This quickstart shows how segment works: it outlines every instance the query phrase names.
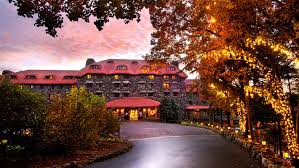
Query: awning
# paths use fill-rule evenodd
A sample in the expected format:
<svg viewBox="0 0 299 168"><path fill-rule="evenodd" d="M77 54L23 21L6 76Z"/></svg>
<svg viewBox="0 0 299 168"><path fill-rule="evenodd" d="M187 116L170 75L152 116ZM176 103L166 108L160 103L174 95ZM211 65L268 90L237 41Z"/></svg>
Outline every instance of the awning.
<svg viewBox="0 0 299 168"><path fill-rule="evenodd" d="M160 104L160 102L151 99L140 97L126 97L128 98L123 98L110 101L106 103L106 107L109 108L117 108L134 107L132 108L141 107L158 107Z"/></svg>
<svg viewBox="0 0 299 168"><path fill-rule="evenodd" d="M190 110L196 110L205 109L209 109L209 106L199 105L189 105L185 107L185 109Z"/></svg>

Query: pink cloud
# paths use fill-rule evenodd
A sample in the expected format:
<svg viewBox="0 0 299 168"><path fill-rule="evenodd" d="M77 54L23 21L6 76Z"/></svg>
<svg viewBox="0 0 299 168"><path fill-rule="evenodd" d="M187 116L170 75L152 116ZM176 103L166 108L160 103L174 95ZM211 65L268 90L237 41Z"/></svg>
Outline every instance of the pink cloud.
<svg viewBox="0 0 299 168"><path fill-rule="evenodd" d="M0 71L4 69L18 70L31 69L79 69L83 68L86 58L92 57L99 61L100 60L110 58L140 58L150 50L150 35L153 30L150 20L148 10L142 10L141 22L133 21L126 25L122 20L111 19L111 21L105 25L104 29L100 33L93 23L86 23L82 21L76 22L70 22L65 19L64 27L58 31L58 38L51 37L44 32L44 28L38 28L33 26L34 20L18 16L13 6L7 2L0 2L1 9L0 16L2 22L0 26Z"/></svg>

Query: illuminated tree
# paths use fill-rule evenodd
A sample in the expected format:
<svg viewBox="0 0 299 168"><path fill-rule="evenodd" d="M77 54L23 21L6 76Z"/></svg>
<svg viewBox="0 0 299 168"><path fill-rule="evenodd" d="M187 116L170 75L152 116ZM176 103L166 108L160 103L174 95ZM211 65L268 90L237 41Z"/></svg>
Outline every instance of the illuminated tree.
<svg viewBox="0 0 299 168"><path fill-rule="evenodd" d="M214 86L209 88L216 95L224 95L228 97L237 98L240 105L238 110L242 113L244 106L248 117L250 117L248 98L252 94L256 94L265 99L282 119L281 123L287 145L293 156L297 156L299 147L296 143L290 106L282 85L286 73L295 73L294 67L298 54L298 30L297 28L299 8L295 0L285 1L255 1L251 0L237 1L223 0L207 1L203 0L193 1L181 1L168 1L164 3L162 8L156 7L150 9L153 25L156 30L153 34L152 42L154 46L151 53L145 57L150 60L167 61L177 60L184 64L187 70L194 70L198 72L202 80L208 85ZM241 117L240 124L244 126L244 118Z"/></svg>

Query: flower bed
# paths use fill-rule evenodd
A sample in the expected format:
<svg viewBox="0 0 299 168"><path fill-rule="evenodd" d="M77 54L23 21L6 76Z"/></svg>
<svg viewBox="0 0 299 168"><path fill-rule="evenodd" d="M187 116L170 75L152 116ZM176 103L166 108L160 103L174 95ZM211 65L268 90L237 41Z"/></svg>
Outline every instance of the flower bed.
<svg viewBox="0 0 299 168"><path fill-rule="evenodd" d="M283 159L272 150L266 146L261 145L263 144L251 142L246 138L244 138L240 132L236 132L235 130L226 128L222 128L214 124L214 125L206 123L190 122L183 122L180 124L187 126L192 126L204 128L209 129L221 135L226 139L236 144L238 144L242 147L246 149L250 154L250 156L260 161L263 167L268 168L295 168L291 164L290 160L287 160Z"/></svg>

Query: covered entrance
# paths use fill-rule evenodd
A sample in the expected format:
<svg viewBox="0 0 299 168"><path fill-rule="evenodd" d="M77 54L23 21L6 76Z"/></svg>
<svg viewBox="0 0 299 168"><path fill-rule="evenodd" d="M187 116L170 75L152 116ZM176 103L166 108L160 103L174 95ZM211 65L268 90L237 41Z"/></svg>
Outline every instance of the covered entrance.
<svg viewBox="0 0 299 168"><path fill-rule="evenodd" d="M160 102L151 99L140 97L126 97L128 98L123 98L110 101L106 103L107 108L113 109L114 114L119 117L126 120L130 120L151 119L160 119L159 114L157 108L160 104Z"/></svg>

